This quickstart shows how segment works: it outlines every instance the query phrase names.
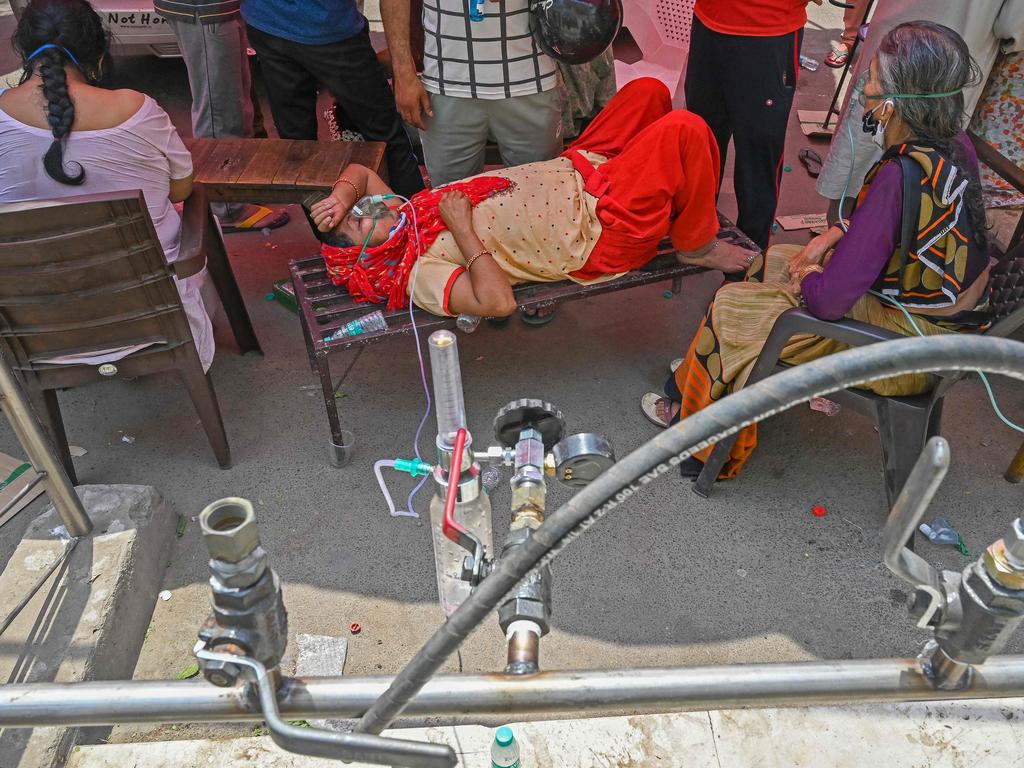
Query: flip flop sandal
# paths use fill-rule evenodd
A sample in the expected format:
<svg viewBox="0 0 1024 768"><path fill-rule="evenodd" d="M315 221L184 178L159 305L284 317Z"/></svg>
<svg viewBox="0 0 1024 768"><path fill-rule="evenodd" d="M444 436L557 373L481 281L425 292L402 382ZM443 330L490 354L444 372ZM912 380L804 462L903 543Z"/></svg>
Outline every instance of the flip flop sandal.
<svg viewBox="0 0 1024 768"><path fill-rule="evenodd" d="M641 411L646 419L656 426L663 428L669 427L669 422L662 420L657 413L657 404L661 401L667 401L671 402L668 398L653 392L649 392L643 395L640 403Z"/></svg>
<svg viewBox="0 0 1024 768"><path fill-rule="evenodd" d="M835 48L824 58L824 63L831 68L841 68L845 66L850 56L850 51L845 46L841 48Z"/></svg>
<svg viewBox="0 0 1024 768"><path fill-rule="evenodd" d="M823 161L821 157L815 150L808 148L804 148L799 151L798 157L800 161L804 166L812 178L818 177L823 165Z"/></svg>
<svg viewBox="0 0 1024 768"><path fill-rule="evenodd" d="M265 229L275 229L283 226L289 222L290 214L283 210L276 211L264 206L257 206L256 212L244 220L231 225L221 224L221 231L226 234L245 232L261 231Z"/></svg>
<svg viewBox="0 0 1024 768"><path fill-rule="evenodd" d="M672 360L669 366L670 372L674 374L679 367L680 367L683 362L683 358L677 358Z"/></svg>
<svg viewBox="0 0 1024 768"><path fill-rule="evenodd" d="M525 310L520 310L520 315L523 322L528 325L535 326L542 326L549 323L555 319L555 314L553 310L546 315L532 314L527 314Z"/></svg>

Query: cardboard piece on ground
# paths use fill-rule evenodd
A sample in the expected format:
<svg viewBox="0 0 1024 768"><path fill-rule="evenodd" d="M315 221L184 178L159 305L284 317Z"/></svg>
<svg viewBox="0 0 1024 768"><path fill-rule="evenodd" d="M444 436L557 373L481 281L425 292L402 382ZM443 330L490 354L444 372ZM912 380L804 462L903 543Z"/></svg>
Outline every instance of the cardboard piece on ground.
<svg viewBox="0 0 1024 768"><path fill-rule="evenodd" d="M30 467L0 492L0 511L24 488L37 477L37 473ZM36 486L11 509L0 516L0 527L12 519L45 490L41 483ZM17 459L6 454L0 452L0 483L7 479L18 467L27 462L21 459Z"/></svg>
<svg viewBox="0 0 1024 768"><path fill-rule="evenodd" d="M834 112L831 117L827 126L823 127L822 124L828 111L802 110L797 109L797 114L801 130L806 136L813 137L830 137L834 134L838 121L838 117Z"/></svg>
<svg viewBox="0 0 1024 768"><path fill-rule="evenodd" d="M793 230L806 229L818 227L827 227L827 214L823 213L809 213L807 214L802 214L783 216L777 217L777 222L783 229L788 231Z"/></svg>

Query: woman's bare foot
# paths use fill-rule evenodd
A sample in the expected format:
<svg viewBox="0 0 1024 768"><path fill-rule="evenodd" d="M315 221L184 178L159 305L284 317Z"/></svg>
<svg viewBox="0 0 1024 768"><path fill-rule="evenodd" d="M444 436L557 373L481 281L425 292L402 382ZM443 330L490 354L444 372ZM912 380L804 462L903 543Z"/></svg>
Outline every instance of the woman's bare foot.
<svg viewBox="0 0 1024 768"><path fill-rule="evenodd" d="M754 261L758 254L727 241L717 239L712 241L709 245L694 251L682 251L677 253L677 258L681 263L694 265L719 270L725 273L735 273L745 271Z"/></svg>
<svg viewBox="0 0 1024 768"><path fill-rule="evenodd" d="M667 398L662 398L655 403L655 411L659 419L667 423L671 423L672 419L679 413L681 407L679 403L674 402Z"/></svg>

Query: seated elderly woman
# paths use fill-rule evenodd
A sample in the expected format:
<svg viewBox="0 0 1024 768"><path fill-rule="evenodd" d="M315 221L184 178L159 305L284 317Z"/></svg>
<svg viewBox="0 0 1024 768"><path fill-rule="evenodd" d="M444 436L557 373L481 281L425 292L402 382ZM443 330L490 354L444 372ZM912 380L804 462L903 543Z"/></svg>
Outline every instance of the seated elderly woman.
<svg viewBox="0 0 1024 768"><path fill-rule="evenodd" d="M802 249L779 245L768 250L765 265L755 264L750 272L763 271L763 280L725 285L717 292L683 360L665 386L666 398L646 394L641 406L648 418L663 427L680 420L744 385L778 316L801 303L813 314L828 321L849 317L907 335L952 333L976 328L979 317L984 321L990 267L977 159L961 127L964 118L962 89L979 75L964 41L953 31L935 23L911 22L893 29L883 40L870 67L870 79L864 90L866 113L864 128L886 147L883 156L867 176L846 231L835 226ZM826 338L803 336L786 346L781 359L792 365L843 350L844 345ZM929 375L913 374L873 382L866 387L880 395L912 395L927 391L932 383ZM755 424L741 431L720 477L735 477L757 443ZM683 464L683 476L696 477L710 452L710 447ZM904 212L905 198L913 207Z"/></svg>
<svg viewBox="0 0 1024 768"><path fill-rule="evenodd" d="M130 90L109 90L98 85L108 61L109 36L96 12L86 0L32 0L24 10L12 42L22 58L23 74L19 86L0 92L0 203L50 199L94 193L141 190L167 261L175 261L179 252L181 220L173 204L185 199L192 190L192 160L167 115L150 96ZM212 326L200 295L203 273L176 282L203 367L209 369L215 348ZM96 363L119 359L133 350L100 350L94 355L73 361Z"/></svg>
<svg viewBox="0 0 1024 768"><path fill-rule="evenodd" d="M324 246L323 253L333 281L345 285L356 300L387 301L390 308L406 306L410 294L415 304L437 315L508 316L516 307L511 287L518 283L569 280L586 283L610 280L653 259L660 241L668 234L682 262L740 273L756 258L754 253L716 238L718 223L715 205L720 163L716 142L708 126L691 112L672 111L669 93L661 82L645 78L626 85L560 158L491 172L415 195L409 204L396 203L375 217L359 218L351 207L366 195L388 195L391 190L371 171L356 165L346 169L329 197L310 208L318 229L341 239L342 247Z"/></svg>

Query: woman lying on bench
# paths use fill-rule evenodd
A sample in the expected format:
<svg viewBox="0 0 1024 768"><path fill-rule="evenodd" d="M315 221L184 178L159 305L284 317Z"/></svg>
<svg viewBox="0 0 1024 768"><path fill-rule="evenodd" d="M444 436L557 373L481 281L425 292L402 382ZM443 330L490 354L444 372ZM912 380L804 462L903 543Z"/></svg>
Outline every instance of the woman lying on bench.
<svg viewBox="0 0 1024 768"><path fill-rule="evenodd" d="M553 282L568 279L581 284L609 280L647 263L656 255L659 242L668 234L681 262L729 272L743 272L757 255L716 237L719 228L715 205L720 169L718 147L708 126L693 113L672 110L669 92L659 80L639 79L625 86L562 156L549 161L495 171L417 194L408 205L396 199L373 219L356 216L350 209L364 195L387 195L391 190L372 172L360 166L347 167L329 197L311 207L312 219L322 232L332 231L342 247L324 245L323 252L330 276L358 300L387 301L390 309L406 306L410 293L415 304L437 315L508 316L516 307L511 285L529 282Z"/></svg>
<svg viewBox="0 0 1024 768"><path fill-rule="evenodd" d="M846 232L835 226L803 248L777 245L768 251L764 280L725 285L718 291L683 361L665 385L666 398L645 394L641 407L649 419L662 426L677 422L744 385L778 317L803 303L809 312L826 321L848 317L906 335L934 335L974 329L987 321L989 263L977 157L961 127L964 110L963 88L976 81L978 71L963 40L951 29L929 22L911 22L896 27L881 42L863 92L866 114L864 128L887 148L882 158L868 173ZM831 338L796 336L784 349L781 360L792 365L813 360L846 348ZM864 387L882 396L908 396L927 392L934 383L928 374L909 374L872 382ZM741 430L720 477L736 476L757 443L756 424ZM710 447L682 464L684 476L697 477L710 453Z"/></svg>

